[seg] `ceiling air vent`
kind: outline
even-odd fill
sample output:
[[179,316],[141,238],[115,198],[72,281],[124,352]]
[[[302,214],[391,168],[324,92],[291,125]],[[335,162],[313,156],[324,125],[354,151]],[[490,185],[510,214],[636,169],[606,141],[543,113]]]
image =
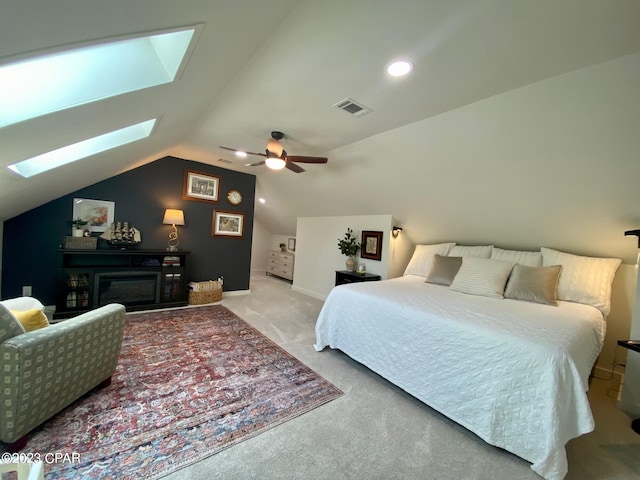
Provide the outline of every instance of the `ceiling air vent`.
[[355,116],[361,116],[371,112],[372,110],[356,102],[353,99],[347,98],[343,100],[333,105],[333,106],[341,109]]

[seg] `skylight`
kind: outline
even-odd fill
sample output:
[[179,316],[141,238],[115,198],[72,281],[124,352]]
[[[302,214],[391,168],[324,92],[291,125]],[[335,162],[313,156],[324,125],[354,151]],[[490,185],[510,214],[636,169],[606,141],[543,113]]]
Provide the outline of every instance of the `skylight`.
[[110,132],[88,139],[42,154],[6,167],[26,178],[49,170],[119,146],[124,145],[149,136],[156,122],[155,118],[134,125]]
[[110,42],[78,47],[22,60],[0,66],[0,128],[9,125],[57,111],[126,93],[171,82],[175,79],[197,27],[182,30],[163,32],[141,37],[123,39]]

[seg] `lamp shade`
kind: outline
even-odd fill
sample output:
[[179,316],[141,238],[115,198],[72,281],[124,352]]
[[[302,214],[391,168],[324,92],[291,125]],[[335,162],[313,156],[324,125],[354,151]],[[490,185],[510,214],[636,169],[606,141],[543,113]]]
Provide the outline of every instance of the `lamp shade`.
[[166,209],[163,220],[163,224],[178,225],[185,225],[184,220],[184,213],[182,210],[172,209]]

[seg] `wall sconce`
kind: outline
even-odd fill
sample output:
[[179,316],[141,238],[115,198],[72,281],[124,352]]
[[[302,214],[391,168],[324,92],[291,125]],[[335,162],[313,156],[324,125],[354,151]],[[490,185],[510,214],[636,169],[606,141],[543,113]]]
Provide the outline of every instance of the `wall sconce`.
[[638,248],[640,248],[640,229],[636,230],[633,230],[625,231],[625,236],[638,236]]
[[176,225],[185,225],[184,218],[184,214],[183,210],[171,209],[166,209],[163,220],[163,224],[173,225],[168,236],[169,237],[168,246],[166,249],[168,251],[176,251],[179,249],[177,247],[179,243],[177,229]]
[[403,229],[402,228],[397,226],[393,226],[392,229],[392,236],[395,238],[397,238],[399,234]]

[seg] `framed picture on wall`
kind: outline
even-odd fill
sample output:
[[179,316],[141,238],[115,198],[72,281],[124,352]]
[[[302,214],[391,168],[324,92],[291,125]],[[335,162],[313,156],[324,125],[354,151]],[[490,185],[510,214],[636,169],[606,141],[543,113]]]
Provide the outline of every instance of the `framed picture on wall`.
[[104,232],[114,222],[115,203],[110,201],[95,200],[91,199],[73,198],[73,216],[72,220],[75,221],[79,219],[86,228],[92,232]]
[[190,170],[184,170],[183,187],[183,199],[216,203],[218,202],[219,195],[220,179],[218,176],[207,174]]
[[381,261],[382,245],[382,241],[383,231],[362,231],[361,252],[361,258],[364,258]]
[[243,238],[244,234],[244,213],[215,210],[214,209],[213,214],[211,234],[214,237]]
[[296,238],[288,238],[288,250],[293,251],[295,251]]

